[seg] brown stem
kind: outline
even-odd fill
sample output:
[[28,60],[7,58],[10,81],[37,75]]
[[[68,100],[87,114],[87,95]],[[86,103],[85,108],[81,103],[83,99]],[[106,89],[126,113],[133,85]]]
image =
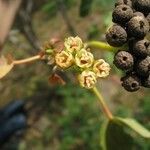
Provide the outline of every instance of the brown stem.
[[29,58],[18,60],[14,60],[13,63],[15,65],[24,64],[32,62],[36,60],[42,59],[41,58],[41,56],[39,55],[37,55]]

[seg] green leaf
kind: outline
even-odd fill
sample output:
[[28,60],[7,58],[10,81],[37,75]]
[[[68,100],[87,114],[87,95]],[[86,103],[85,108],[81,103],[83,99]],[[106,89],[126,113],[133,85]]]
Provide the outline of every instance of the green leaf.
[[135,120],[131,118],[123,118],[118,117],[114,118],[114,120],[130,128],[140,135],[141,136],[145,138],[150,138],[150,131],[148,130],[140,124]]
[[9,65],[7,58],[3,56],[0,56],[0,79],[4,77],[6,75],[8,74],[6,73],[9,73],[13,67],[13,65],[11,62]]
[[111,120],[107,123],[105,122],[102,126],[100,132],[100,144],[102,149],[105,150],[131,150],[135,149],[135,144],[134,137],[131,136],[131,134],[129,134],[129,130],[125,130],[129,128],[131,129],[137,133],[142,137],[146,138],[150,138],[150,132],[141,125],[135,120],[131,118],[125,118],[115,117],[115,118]]
[[133,142],[133,138],[124,130],[124,126],[123,125],[119,123],[114,120],[110,120],[108,124],[106,129],[105,134],[106,149],[109,150],[132,150],[134,146]]
[[106,128],[107,130],[108,121],[104,122],[101,126],[100,131],[100,145],[102,150],[106,150],[106,145],[105,136]]

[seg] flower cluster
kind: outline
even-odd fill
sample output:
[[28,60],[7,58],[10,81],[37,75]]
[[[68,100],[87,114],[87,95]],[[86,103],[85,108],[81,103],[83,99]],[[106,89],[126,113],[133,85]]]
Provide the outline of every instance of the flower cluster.
[[108,76],[110,71],[110,67],[108,63],[106,63],[103,59],[95,60],[93,54],[91,53],[89,48],[86,48],[85,44],[82,41],[78,36],[74,37],[70,37],[66,38],[63,44],[64,46],[63,50],[55,52],[54,56],[55,62],[56,65],[63,70],[65,70],[71,67],[76,67],[78,71],[78,79],[81,86],[85,88],[90,89],[94,87],[97,81],[97,78],[104,78]]

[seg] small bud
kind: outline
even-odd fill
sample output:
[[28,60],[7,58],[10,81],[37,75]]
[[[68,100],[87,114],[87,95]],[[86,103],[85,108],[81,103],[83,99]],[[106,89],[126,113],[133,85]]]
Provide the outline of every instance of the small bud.
[[46,64],[51,65],[55,63],[55,59],[53,55],[49,55],[51,56],[48,56],[47,61],[48,59],[48,63]]
[[46,51],[46,54],[48,51],[48,55],[49,54],[53,52],[59,52],[63,50],[64,48],[64,43],[58,38],[54,38],[50,39],[50,40],[45,42],[42,49],[45,51]]
[[74,59],[71,53],[65,51],[61,51],[61,52],[56,54],[55,57],[55,61],[58,66],[64,69],[69,67],[73,64],[74,60]]
[[83,71],[79,76],[78,79],[81,86],[85,88],[90,89],[94,87],[97,81],[96,78],[96,74],[94,72],[87,70]]
[[56,85],[60,85],[58,84],[62,85],[65,85],[66,83],[62,78],[61,76],[55,73],[53,74],[49,77],[49,80],[50,84],[55,86]]
[[66,39],[65,40],[64,44],[67,50],[68,51],[72,53],[76,51],[78,51],[82,49],[83,47],[83,43],[81,39],[77,36],[75,37],[69,37]]
[[88,68],[92,66],[94,59],[94,58],[93,54],[89,52],[84,49],[83,49],[77,53],[75,57],[75,61],[76,65],[82,68]]
[[103,60],[104,59],[100,59],[96,61],[95,62],[93,66],[93,70],[97,76],[98,77],[102,77],[103,78],[108,76],[110,71],[110,65]]

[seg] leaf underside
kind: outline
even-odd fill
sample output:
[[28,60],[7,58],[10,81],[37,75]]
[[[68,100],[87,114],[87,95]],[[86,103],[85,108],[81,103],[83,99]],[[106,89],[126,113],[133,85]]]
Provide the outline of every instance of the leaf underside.
[[133,134],[130,134],[128,129],[129,129],[135,132],[142,137],[146,138],[150,138],[150,132],[135,120],[131,118],[126,118],[114,117],[113,119],[103,125],[100,131],[100,143],[102,150],[131,150],[135,149],[135,142],[134,137],[130,136]]
[[109,150],[132,150],[134,146],[133,142],[133,138],[126,132],[125,131],[122,125],[112,121],[110,121],[107,126],[106,133],[105,132],[106,144],[106,149]]
[[142,137],[146,138],[150,138],[150,131],[140,124],[135,120],[131,118],[123,118],[117,117],[114,119],[118,122],[119,122],[125,126],[126,126],[134,131]]
[[8,74],[6,73],[9,73],[13,67],[14,66],[13,63],[8,64],[10,63],[8,63],[8,59],[2,55],[0,58],[0,79],[4,77],[6,75]]

